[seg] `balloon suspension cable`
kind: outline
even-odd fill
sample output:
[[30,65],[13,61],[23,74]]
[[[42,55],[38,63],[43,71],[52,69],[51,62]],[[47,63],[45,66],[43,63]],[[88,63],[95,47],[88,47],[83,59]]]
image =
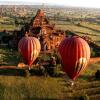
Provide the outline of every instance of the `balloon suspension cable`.
[[70,80],[70,86],[74,86],[74,81],[72,80]]
[[29,70],[31,70],[31,66],[29,66]]

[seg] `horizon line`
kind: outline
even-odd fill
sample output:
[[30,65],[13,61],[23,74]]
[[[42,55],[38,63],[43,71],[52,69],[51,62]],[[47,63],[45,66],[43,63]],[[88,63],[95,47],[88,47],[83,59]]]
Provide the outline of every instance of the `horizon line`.
[[70,7],[81,8],[85,8],[96,9],[100,9],[100,7],[94,7],[82,6],[68,5],[55,4],[51,3],[50,4],[48,3],[41,3],[43,2],[37,3],[30,2],[24,1],[26,2],[20,1],[10,1],[4,2],[6,1],[0,1],[0,6],[3,5],[38,5],[51,6],[56,6],[60,7],[58,6],[63,7]]

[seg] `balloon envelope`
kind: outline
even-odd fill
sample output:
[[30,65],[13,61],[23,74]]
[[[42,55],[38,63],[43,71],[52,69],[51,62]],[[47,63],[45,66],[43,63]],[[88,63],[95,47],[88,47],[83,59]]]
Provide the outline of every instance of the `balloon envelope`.
[[37,38],[33,37],[24,37],[19,41],[18,46],[19,51],[28,65],[31,66],[32,64],[38,56],[40,52],[41,47],[40,44],[39,40]]
[[75,80],[78,75],[85,69],[89,61],[90,57],[90,48],[86,41],[79,37],[75,36],[66,38],[60,43],[58,51],[59,51],[61,58],[63,69],[72,80]]

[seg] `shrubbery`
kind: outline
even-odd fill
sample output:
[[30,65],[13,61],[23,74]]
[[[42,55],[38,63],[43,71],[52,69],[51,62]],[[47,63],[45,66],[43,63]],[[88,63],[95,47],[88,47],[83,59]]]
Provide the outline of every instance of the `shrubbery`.
[[95,74],[95,78],[98,79],[100,79],[100,70],[97,70]]

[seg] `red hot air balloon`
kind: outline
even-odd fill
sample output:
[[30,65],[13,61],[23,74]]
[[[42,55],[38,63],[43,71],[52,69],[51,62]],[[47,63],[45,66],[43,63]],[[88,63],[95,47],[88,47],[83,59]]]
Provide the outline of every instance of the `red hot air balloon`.
[[90,57],[90,48],[86,41],[81,38],[77,36],[72,36],[74,37],[70,37],[66,38],[60,43],[59,48],[58,50],[61,56],[62,63],[63,69],[67,74],[68,75],[70,79],[75,80],[78,76],[86,67],[89,61]]
[[[39,40],[37,38],[33,37],[24,37],[19,41],[18,46],[19,51],[28,65],[31,66],[32,64],[38,56],[40,52],[41,47],[40,44]],[[30,67],[29,66],[29,68],[30,68]]]

